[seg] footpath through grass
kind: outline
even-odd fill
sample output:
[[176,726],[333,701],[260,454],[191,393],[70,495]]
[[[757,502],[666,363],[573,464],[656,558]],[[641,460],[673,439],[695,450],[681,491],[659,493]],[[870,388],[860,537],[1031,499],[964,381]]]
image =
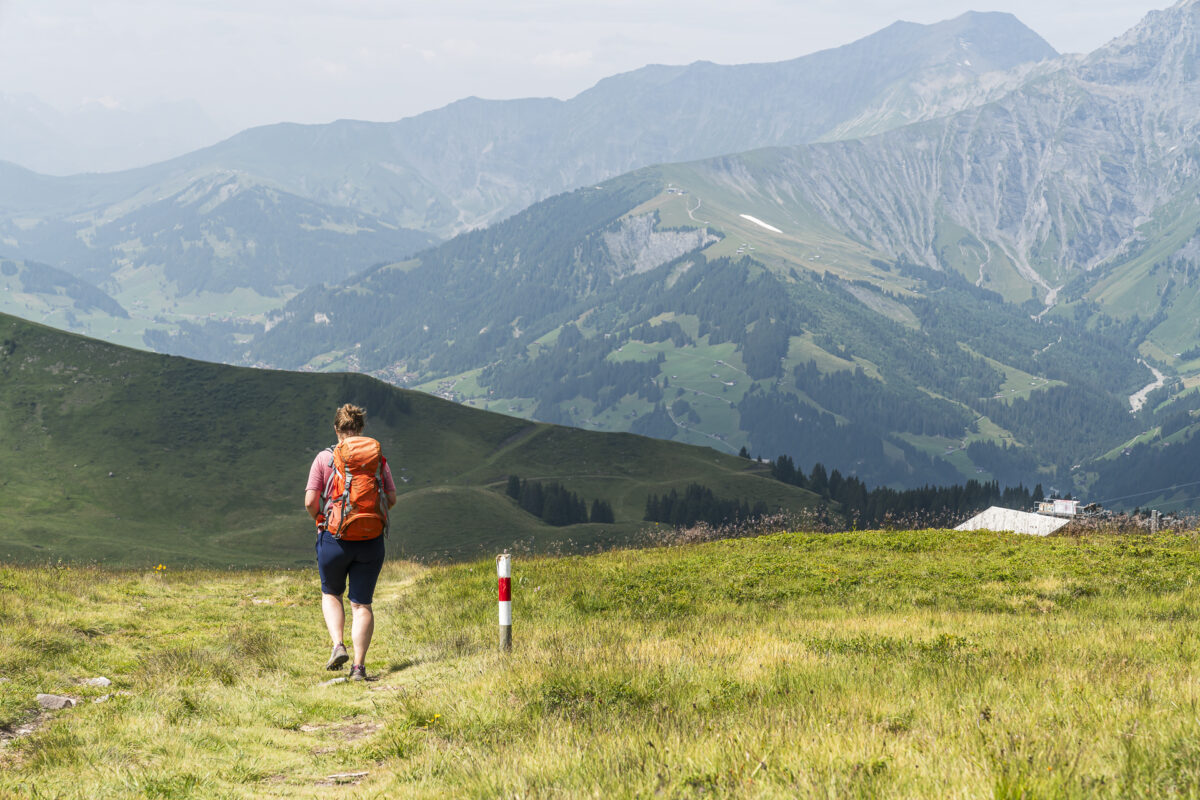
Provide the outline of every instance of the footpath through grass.
[[[1192,536],[1053,538],[926,531],[795,534],[599,556],[517,560],[514,572],[514,653],[496,653],[495,577],[491,562],[430,568],[391,563],[377,594],[377,641],[368,664],[376,682],[322,686],[325,648],[314,572],[107,571],[95,568],[0,568],[0,723],[10,730],[31,719],[36,692],[71,694],[84,702],[44,718],[36,731],[0,746],[0,798],[353,797],[1195,797],[1200,796],[1200,589],[1200,545]],[[76,681],[101,674],[114,680],[112,688],[86,687]]]

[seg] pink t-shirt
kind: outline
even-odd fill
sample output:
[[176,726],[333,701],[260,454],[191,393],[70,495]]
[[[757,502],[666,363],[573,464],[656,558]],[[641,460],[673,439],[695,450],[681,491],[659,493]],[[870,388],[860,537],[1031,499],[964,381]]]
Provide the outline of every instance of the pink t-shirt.
[[[323,494],[333,469],[330,465],[331,455],[327,449],[317,454],[310,468],[306,491],[314,491]],[[396,490],[390,468],[385,459],[383,474],[384,491],[388,494],[394,494]]]

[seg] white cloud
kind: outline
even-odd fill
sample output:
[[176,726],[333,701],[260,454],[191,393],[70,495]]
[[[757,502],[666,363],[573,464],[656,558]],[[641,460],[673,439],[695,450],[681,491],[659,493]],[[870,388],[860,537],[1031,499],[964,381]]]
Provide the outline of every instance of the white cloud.
[[348,74],[350,70],[347,64],[323,59],[315,59],[313,63],[319,73],[332,77],[340,77]]
[[460,58],[472,58],[478,56],[481,52],[481,47],[477,42],[471,39],[463,38],[448,38],[443,41],[441,45],[442,51],[450,56]]
[[117,110],[122,108],[122,104],[116,99],[110,95],[106,95],[98,98],[86,98],[83,102],[83,106],[95,104],[109,110]]
[[568,51],[560,49],[556,49],[549,52],[542,53],[534,57],[533,63],[538,65],[562,68],[577,68],[589,65],[593,60],[593,53],[589,50]]

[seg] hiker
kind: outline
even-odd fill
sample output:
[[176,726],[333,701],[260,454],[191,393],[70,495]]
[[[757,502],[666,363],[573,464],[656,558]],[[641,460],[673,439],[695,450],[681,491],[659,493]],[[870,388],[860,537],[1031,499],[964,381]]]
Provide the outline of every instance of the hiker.
[[[323,616],[333,643],[333,649],[326,668],[339,671],[349,658],[344,642],[345,613],[342,598],[348,579],[352,618],[353,661],[349,680],[366,680],[365,659],[374,629],[372,597],[384,559],[388,512],[396,501],[396,491],[391,472],[376,440],[362,435],[365,422],[365,409],[347,403],[337,410],[333,424],[339,443],[320,452],[312,462],[305,494],[305,508],[317,524],[316,554],[321,582]],[[348,472],[350,476],[348,487],[345,476]]]

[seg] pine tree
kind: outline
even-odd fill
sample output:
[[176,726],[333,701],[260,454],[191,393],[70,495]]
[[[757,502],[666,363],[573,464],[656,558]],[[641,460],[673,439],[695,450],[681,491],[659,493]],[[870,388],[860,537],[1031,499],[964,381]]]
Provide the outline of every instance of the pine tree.
[[612,524],[615,520],[611,505],[606,500],[595,499],[592,504],[590,516],[590,522],[597,523]]
[[828,476],[825,467],[819,462],[813,466],[810,477],[808,488],[819,495],[824,496],[828,496]]
[[563,526],[570,523],[570,515],[569,496],[556,485],[552,484],[547,490],[542,518],[548,524],[554,526]]
[[543,517],[543,513],[545,501],[545,497],[541,483],[536,481],[525,481],[522,483],[521,494],[519,501],[521,508],[537,517]]
[[646,521],[661,521],[659,499],[657,495],[652,494],[647,497],[645,510],[643,519]]

